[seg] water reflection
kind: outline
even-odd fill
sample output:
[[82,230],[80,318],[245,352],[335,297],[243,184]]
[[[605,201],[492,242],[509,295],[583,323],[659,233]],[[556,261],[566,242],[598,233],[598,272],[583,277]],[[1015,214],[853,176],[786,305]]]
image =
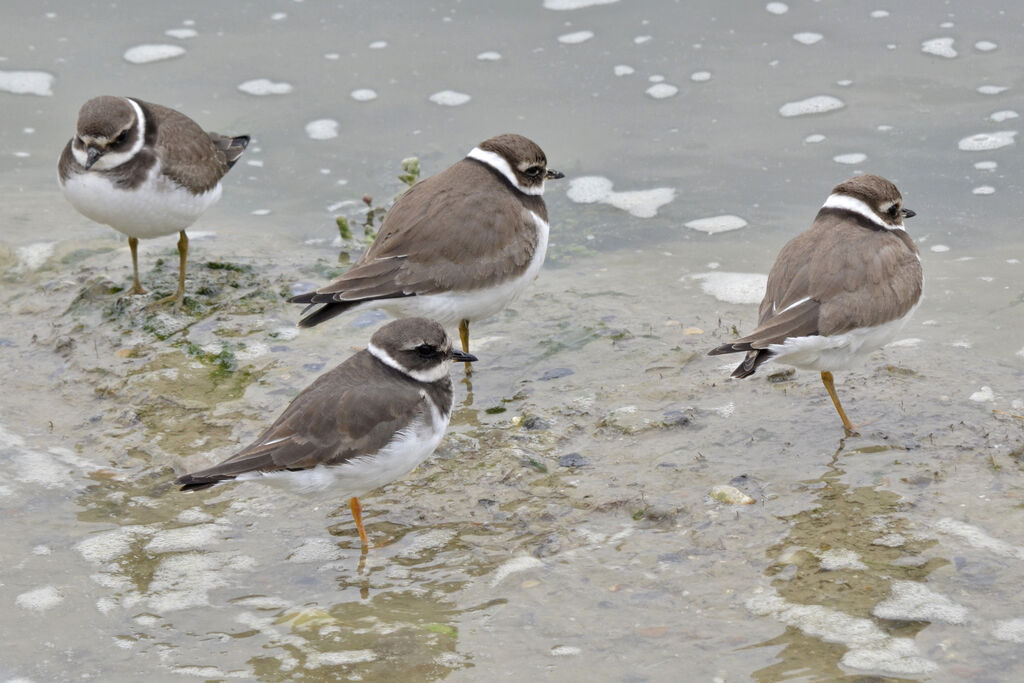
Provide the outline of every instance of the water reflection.
[[883,444],[867,444],[848,449],[843,439],[822,476],[801,482],[801,488],[817,492],[815,505],[798,513],[780,518],[791,524],[786,538],[765,550],[772,561],[763,574],[771,580],[772,592],[755,596],[746,603],[753,613],[774,618],[788,626],[784,633],[757,646],[778,648],[778,662],[753,672],[754,679],[767,682],[805,676],[811,680],[830,680],[841,677],[861,678],[857,670],[879,671],[892,675],[921,675],[937,669],[936,665],[918,652],[912,639],[929,624],[922,621],[877,619],[875,613],[880,603],[891,595],[893,584],[900,581],[924,582],[930,573],[950,563],[945,559],[924,557],[923,552],[937,544],[935,538],[922,539],[904,517],[906,504],[894,493],[871,486],[852,488],[843,483],[843,460],[864,454],[903,450]]

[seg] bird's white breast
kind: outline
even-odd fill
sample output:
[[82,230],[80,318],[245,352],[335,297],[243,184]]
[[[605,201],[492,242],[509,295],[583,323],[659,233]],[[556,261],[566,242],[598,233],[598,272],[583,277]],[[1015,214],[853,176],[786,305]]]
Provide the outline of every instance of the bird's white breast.
[[173,182],[161,173],[160,163],[155,163],[145,181],[134,189],[122,189],[114,185],[104,174],[91,171],[71,174],[62,184],[64,195],[76,210],[92,220],[107,225],[131,237],[150,238],[173,234],[190,226],[212,205],[221,197],[221,184],[202,194],[194,194]]

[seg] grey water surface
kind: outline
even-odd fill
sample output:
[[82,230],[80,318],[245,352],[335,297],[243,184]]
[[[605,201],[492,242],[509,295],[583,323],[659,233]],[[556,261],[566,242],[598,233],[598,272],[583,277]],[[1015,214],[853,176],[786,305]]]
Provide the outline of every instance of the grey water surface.
[[[84,2],[57,0],[0,7],[0,188],[0,369],[0,681],[355,680],[1018,680],[1024,677],[1024,498],[1024,250],[1020,145],[1024,6],[987,0],[901,3],[534,0],[527,2]],[[373,547],[364,557],[345,501],[246,482],[183,495],[171,484],[176,475],[223,459],[261,430],[302,387],[365,343],[383,315],[350,315],[299,333],[289,295],[327,281],[359,253],[368,204],[384,208],[401,188],[402,159],[418,156],[424,177],[446,168],[483,139],[506,131],[534,138],[566,179],[547,184],[552,230],[547,265],[526,295],[493,319],[472,327],[479,362],[469,379],[456,367],[456,410],[440,450],[410,476],[362,499]],[[763,372],[743,381],[727,379],[737,359],[705,356],[708,349],[754,326],[763,280],[780,246],[808,225],[833,186],[861,171],[890,177],[918,215],[906,224],[921,250],[926,280],[924,301],[896,341],[857,369],[836,373],[838,391],[860,434],[847,438],[815,372]],[[125,237],[78,215],[59,195],[55,166],[83,101],[99,94],[130,95],[178,108],[212,131],[253,135],[252,144],[224,182],[224,197],[193,226],[187,309],[179,313],[120,295],[132,275]],[[155,296],[172,291],[176,272],[175,238],[141,242],[142,279]],[[355,236],[340,240],[337,216],[347,217]]]

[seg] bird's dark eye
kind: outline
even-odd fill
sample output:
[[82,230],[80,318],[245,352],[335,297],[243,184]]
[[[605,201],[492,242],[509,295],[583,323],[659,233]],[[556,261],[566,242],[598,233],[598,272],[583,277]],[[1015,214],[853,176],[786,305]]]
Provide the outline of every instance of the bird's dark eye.
[[420,344],[419,346],[415,347],[415,351],[423,358],[428,358],[435,357],[438,353],[438,349],[435,347],[428,344]]
[[122,131],[115,140],[113,144],[121,144],[125,142],[128,138],[129,130],[127,129]]
[[898,218],[900,211],[900,206],[897,204],[893,204],[888,211],[888,214],[893,218]]
[[523,172],[529,177],[534,178],[541,176],[543,174],[544,170],[541,166],[532,166],[527,169]]

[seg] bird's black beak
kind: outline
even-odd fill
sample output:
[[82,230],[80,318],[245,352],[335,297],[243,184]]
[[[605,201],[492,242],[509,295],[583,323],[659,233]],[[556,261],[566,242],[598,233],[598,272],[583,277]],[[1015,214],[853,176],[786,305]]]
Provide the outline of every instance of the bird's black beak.
[[97,148],[93,147],[89,147],[87,151],[87,160],[85,165],[85,169],[89,170],[96,162],[102,155],[104,153]]
[[915,216],[916,212],[910,209],[902,208],[901,211],[901,215],[905,218],[910,218]]
[[553,169],[548,169],[544,178],[548,180],[555,179],[560,179],[565,177],[564,173],[558,171]]
[[452,349],[451,353],[453,361],[460,362],[474,362],[478,360],[477,356],[454,349]]

